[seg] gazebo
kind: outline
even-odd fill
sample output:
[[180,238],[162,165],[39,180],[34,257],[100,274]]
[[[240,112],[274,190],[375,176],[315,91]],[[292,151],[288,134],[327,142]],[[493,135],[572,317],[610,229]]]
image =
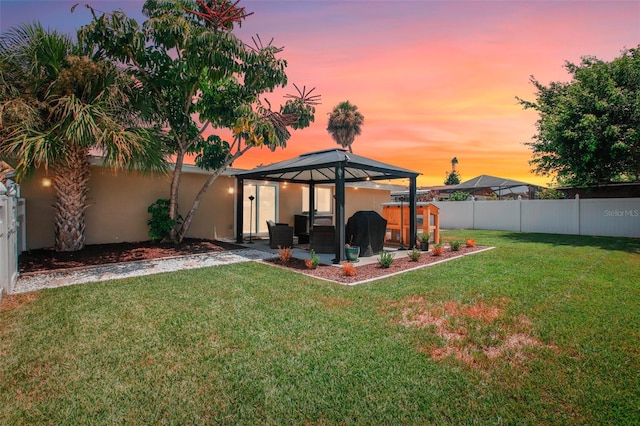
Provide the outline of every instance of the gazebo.
[[345,183],[409,178],[409,206],[410,226],[409,231],[414,237],[410,243],[410,247],[414,247],[417,233],[416,206],[416,183],[419,173],[377,161],[348,152],[342,149],[331,149],[303,154],[298,157],[234,174],[238,180],[238,190],[236,194],[236,241],[240,244],[243,240],[243,192],[244,180],[261,180],[305,184],[309,185],[309,230],[314,225],[315,185],[322,184],[335,184],[335,202],[334,209],[336,230],[335,235],[335,264],[345,260]]

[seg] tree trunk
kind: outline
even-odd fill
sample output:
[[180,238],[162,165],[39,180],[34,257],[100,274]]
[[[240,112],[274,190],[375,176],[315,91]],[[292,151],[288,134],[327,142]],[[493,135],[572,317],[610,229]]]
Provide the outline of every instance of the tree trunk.
[[238,151],[227,159],[222,166],[215,170],[215,171],[207,180],[203,185],[196,197],[191,208],[186,217],[181,225],[178,225],[173,229],[176,230],[174,241],[181,242],[184,238],[189,228],[195,214],[204,195],[217,178],[224,172],[229,165],[251,148],[251,146],[246,146],[242,149],[238,149]]
[[222,173],[226,168],[226,166],[217,169],[207,180],[203,185],[196,197],[190,210],[184,220],[176,236],[176,241],[181,242],[184,238],[189,228],[193,218],[196,212],[203,197],[207,191],[213,183]]
[[176,223],[170,233],[170,240],[180,242],[183,237],[178,238],[179,233],[185,234],[180,231],[182,227],[177,221],[179,215],[178,208],[178,201],[179,189],[181,178],[182,168],[184,161],[185,151],[179,146],[176,156],[175,168],[172,177],[170,192],[169,216]]
[[86,149],[78,147],[71,147],[70,152],[64,163],[57,165],[54,179],[55,192],[54,215],[55,237],[55,251],[76,251],[84,248],[85,238],[85,211],[87,207],[88,183],[90,174],[89,153]]

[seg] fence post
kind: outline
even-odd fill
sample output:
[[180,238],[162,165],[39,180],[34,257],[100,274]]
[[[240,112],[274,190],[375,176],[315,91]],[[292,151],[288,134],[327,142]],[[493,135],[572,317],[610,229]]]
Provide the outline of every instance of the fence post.
[[472,229],[475,229],[475,217],[476,213],[475,208],[475,196],[471,196],[472,206]]
[[18,267],[17,220],[19,187],[9,180],[9,190],[4,184],[0,182],[0,298],[3,293],[11,294],[18,278]]
[[518,202],[518,207],[519,225],[519,232],[522,232],[522,196],[520,195],[519,194],[517,198]]
[[4,292],[8,293],[10,284],[8,273],[9,269],[8,236],[8,213],[7,211],[8,197],[5,195],[7,191],[6,187],[0,181],[0,300]]
[[575,198],[577,205],[577,217],[578,231],[578,235],[582,235],[581,222],[581,213],[580,198],[578,193],[577,195],[576,193]]

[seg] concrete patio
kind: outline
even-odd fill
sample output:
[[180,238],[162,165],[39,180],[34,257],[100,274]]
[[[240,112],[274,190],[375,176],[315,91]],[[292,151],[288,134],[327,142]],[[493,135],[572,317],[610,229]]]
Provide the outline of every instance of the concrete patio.
[[[271,249],[269,246],[269,240],[266,238],[255,237],[251,242],[245,240],[243,243],[239,244],[232,240],[229,240],[228,242],[240,245],[248,249],[252,249],[267,253],[271,253],[274,257],[278,257],[278,249]],[[292,252],[295,259],[310,259],[308,245],[294,245]],[[332,253],[316,253],[320,259],[320,263],[326,265],[332,265],[338,267],[342,266],[339,264],[334,264],[333,260],[336,256]],[[378,263],[379,255],[373,255],[375,256],[359,257],[358,262],[354,263],[355,267],[365,265]],[[398,256],[404,256],[409,250],[399,250],[398,247],[385,246],[383,250],[387,251],[396,252]]]

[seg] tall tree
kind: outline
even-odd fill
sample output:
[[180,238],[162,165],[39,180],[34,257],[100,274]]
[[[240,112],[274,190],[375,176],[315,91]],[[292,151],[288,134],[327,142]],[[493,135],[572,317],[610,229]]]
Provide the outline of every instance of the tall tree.
[[135,102],[136,85],[109,62],[95,60],[83,54],[67,36],[45,30],[37,23],[22,26],[12,29],[0,37],[0,134],[2,141],[0,156],[15,162],[18,181],[24,178],[41,165],[52,173],[55,192],[54,215],[55,233],[55,249],[59,251],[72,251],[81,249],[84,245],[85,216],[90,172],[89,154],[93,148],[102,152],[105,164],[115,168],[128,167],[151,167],[161,171],[164,163],[162,150],[152,144],[152,129],[141,127],[143,116],[132,112],[131,105]]
[[[169,216],[176,223],[170,237],[177,242],[183,239],[206,191],[223,171],[248,150],[255,147],[266,147],[271,150],[285,146],[291,135],[289,130],[307,127],[314,120],[315,106],[319,99],[304,88],[294,95],[288,95],[285,104],[275,111],[267,100],[260,101],[261,94],[287,85],[286,61],[277,57],[283,49],[271,43],[264,45],[259,37],[254,37],[251,44],[246,44],[233,33],[233,29],[251,15],[235,2],[220,0],[147,0],[142,8],[146,19],[141,25],[121,12],[97,15],[92,9],[93,21],[78,32],[79,39],[99,52],[125,65],[134,79],[140,83],[148,98],[155,101],[155,118],[167,131],[168,147],[175,160],[170,192]],[[178,221],[178,200],[182,169],[187,154],[195,154],[195,165],[213,171],[195,198],[183,221]],[[203,136],[210,127],[233,129],[234,140],[230,143],[215,135]]]
[[448,176],[445,179],[444,184],[447,185],[455,185],[460,183],[460,176],[456,169],[456,167],[458,163],[457,157],[453,157],[451,161],[451,171],[445,174]]
[[361,127],[364,122],[364,116],[358,111],[358,107],[352,104],[347,100],[337,105],[329,115],[327,130],[331,135],[335,142],[344,148],[348,147],[349,152],[353,152],[352,147],[355,137],[361,135]]
[[565,67],[572,77],[570,82],[551,82],[547,87],[531,76],[531,81],[537,90],[535,103],[517,98],[524,108],[538,111],[540,116],[536,124],[537,133],[527,145],[532,149],[533,158],[530,162],[537,174],[549,176],[556,175],[560,183],[580,186],[593,185],[616,181],[640,181],[640,49],[640,45],[633,49],[623,50],[621,56],[607,63],[594,57],[583,57],[579,65],[566,62]]

